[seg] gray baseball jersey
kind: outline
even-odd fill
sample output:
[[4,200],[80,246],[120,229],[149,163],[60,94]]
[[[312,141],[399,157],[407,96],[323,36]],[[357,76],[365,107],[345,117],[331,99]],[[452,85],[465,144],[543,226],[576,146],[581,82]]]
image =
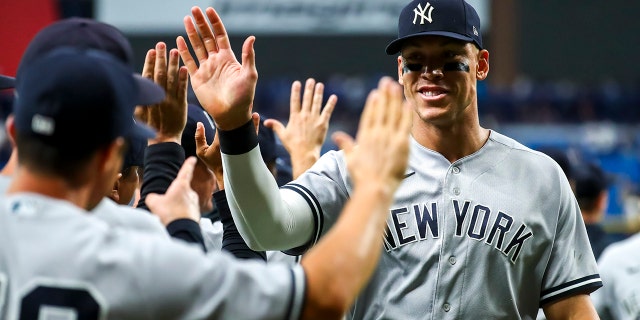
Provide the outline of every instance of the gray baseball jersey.
[[640,233],[629,238],[612,244],[604,250],[598,261],[599,269],[604,284],[603,288],[592,294],[592,300],[599,314],[602,319],[617,319],[621,320],[630,319],[640,319],[640,257],[638,253],[640,250]]
[[[588,293],[602,286],[579,209],[568,182],[559,166],[546,155],[532,150],[492,130],[486,144],[478,152],[451,163],[440,154],[425,148],[412,139],[408,171],[395,196],[395,200],[389,210],[388,227],[385,233],[383,253],[374,275],[353,306],[350,316],[355,319],[535,319],[539,307],[544,303],[580,292]],[[332,151],[327,153],[307,172],[281,190],[284,206],[300,202],[294,194],[304,199],[315,219],[312,244],[334,224],[352,189],[349,180],[343,153]],[[257,206],[237,199],[237,206]],[[243,191],[228,189],[227,195]],[[244,192],[257,193],[242,185]],[[231,160],[224,165],[233,166]]]
[[32,194],[20,194],[0,198],[0,319],[183,319],[297,319],[301,309],[304,291],[304,273],[300,265],[268,264],[250,261],[239,262],[227,254],[216,252],[205,255],[197,248],[144,233],[109,227],[106,223],[90,215],[67,202]]
[[[138,209],[125,205],[121,205],[106,197],[90,212],[96,217],[105,222],[112,227],[120,227],[156,235],[167,238],[169,235],[157,216],[150,214],[147,210]],[[11,181],[11,177],[0,175],[0,195],[5,193]]]

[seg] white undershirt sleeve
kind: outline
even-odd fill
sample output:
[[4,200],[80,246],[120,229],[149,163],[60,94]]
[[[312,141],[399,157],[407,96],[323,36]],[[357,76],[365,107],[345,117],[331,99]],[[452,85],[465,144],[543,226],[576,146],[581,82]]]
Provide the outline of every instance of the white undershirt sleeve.
[[238,230],[251,249],[256,250],[285,250],[300,246],[308,242],[315,233],[315,229],[313,212],[308,203],[303,197],[294,191],[286,189],[279,189],[275,179],[264,163],[258,145],[246,154],[234,155],[222,154],[226,195],[230,209]]

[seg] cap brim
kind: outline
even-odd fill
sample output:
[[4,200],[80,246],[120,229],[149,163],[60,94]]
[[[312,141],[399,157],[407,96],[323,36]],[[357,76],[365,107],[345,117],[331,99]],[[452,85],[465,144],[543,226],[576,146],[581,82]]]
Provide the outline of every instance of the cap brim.
[[156,136],[156,132],[153,129],[146,125],[139,122],[135,122],[135,123],[130,133],[130,134],[133,138],[146,139],[154,138]]
[[397,39],[393,41],[387,46],[385,51],[389,55],[393,55],[399,52],[401,49],[403,42],[411,38],[415,38],[415,37],[432,35],[449,37],[452,38],[469,42],[473,42],[474,40],[467,36],[460,34],[451,32],[441,31],[430,31],[426,32],[413,34]]
[[138,85],[139,91],[136,101],[137,105],[149,105],[158,103],[164,100],[165,96],[165,92],[164,89],[149,79],[145,78],[138,74],[134,74],[134,78]]
[[7,76],[1,75],[0,76],[0,89],[5,89],[14,88],[15,86],[15,78]]

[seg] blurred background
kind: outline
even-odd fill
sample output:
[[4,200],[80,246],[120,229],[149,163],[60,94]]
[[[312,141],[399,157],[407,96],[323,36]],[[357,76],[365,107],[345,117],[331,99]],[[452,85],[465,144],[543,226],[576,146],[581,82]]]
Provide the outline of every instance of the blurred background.
[[[640,81],[637,62],[640,42],[637,14],[640,10],[640,1],[613,0],[605,2],[592,0],[468,0],[481,15],[483,40],[490,53],[491,70],[487,80],[479,83],[479,108],[482,125],[507,135],[535,149],[562,153],[571,164],[589,162],[599,164],[610,177],[609,196],[605,226],[610,231],[625,233],[639,231],[640,157]],[[24,48],[39,29],[58,19],[74,16],[88,17],[112,24],[121,29],[131,41],[140,71],[146,51],[158,41],[165,41],[169,47],[175,47],[175,37],[184,34],[182,20],[192,6],[215,6],[224,21],[235,52],[239,54],[243,40],[249,35],[257,35],[256,50],[259,79],[254,108],[264,116],[287,121],[291,81],[312,77],[326,84],[326,95],[334,93],[340,97],[332,119],[330,130],[341,130],[354,133],[366,95],[383,75],[397,76],[396,57],[385,55],[384,48],[396,33],[397,17],[406,0],[80,0],[0,0],[0,73],[14,76]],[[0,92],[0,116],[3,120],[11,109],[12,91]],[[9,147],[2,129],[0,138],[3,142],[0,161],[7,160]],[[335,148],[328,139],[324,151]]]

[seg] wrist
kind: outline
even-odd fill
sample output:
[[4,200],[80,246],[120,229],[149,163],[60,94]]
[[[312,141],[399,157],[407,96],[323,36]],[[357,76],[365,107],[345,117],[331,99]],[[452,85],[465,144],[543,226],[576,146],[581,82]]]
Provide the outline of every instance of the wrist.
[[177,143],[175,144],[181,145],[181,136],[174,136],[157,134],[155,138],[148,139],[148,145],[170,142]]

